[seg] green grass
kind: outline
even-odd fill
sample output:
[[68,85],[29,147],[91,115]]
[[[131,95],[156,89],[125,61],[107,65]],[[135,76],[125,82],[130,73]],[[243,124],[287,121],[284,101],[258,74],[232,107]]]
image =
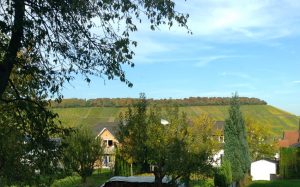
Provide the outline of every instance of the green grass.
[[65,178],[57,180],[50,186],[53,187],[98,187],[105,183],[108,179],[112,177],[110,170],[104,169],[102,169],[100,174],[99,175],[98,171],[95,171],[92,176],[87,178],[87,180],[86,184],[82,184],[81,181],[81,177],[78,175],[69,176]]
[[213,179],[208,179],[204,180],[191,180],[190,182],[190,186],[193,187],[214,187],[214,183]]
[[255,181],[251,183],[248,187],[300,187],[300,180],[277,180],[273,181]]
[[[126,110],[126,108],[108,107],[88,107],[84,108],[58,108],[52,109],[58,113],[63,125],[69,127],[75,127],[81,125],[85,125],[91,127],[95,126],[97,123],[110,122],[114,122],[118,121],[119,113]],[[298,117],[294,115],[269,105],[245,105],[240,108],[246,117],[248,116],[258,121],[262,125],[270,125],[273,131],[276,136],[281,137],[284,130],[296,130],[298,127]],[[185,112],[191,117],[195,117],[203,113],[207,114],[216,120],[224,120],[228,115],[228,106],[193,106],[189,107],[181,107],[180,110]]]

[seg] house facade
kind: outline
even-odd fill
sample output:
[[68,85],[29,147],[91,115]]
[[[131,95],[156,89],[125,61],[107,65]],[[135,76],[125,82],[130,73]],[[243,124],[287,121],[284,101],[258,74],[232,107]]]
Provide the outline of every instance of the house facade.
[[119,143],[115,136],[116,136],[117,126],[117,124],[115,123],[108,123],[106,124],[98,125],[98,129],[101,131],[97,134],[96,138],[101,138],[103,146],[104,146],[104,154],[102,158],[102,162],[101,166],[105,168],[111,168],[114,166],[115,160],[115,155],[116,149]]

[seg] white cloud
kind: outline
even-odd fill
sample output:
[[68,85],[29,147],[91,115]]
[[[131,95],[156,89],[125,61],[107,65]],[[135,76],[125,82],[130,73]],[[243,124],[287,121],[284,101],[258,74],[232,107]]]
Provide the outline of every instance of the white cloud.
[[296,84],[300,84],[300,80],[294,80],[296,81],[292,81],[291,83]]
[[[197,36],[204,36],[209,40],[215,40],[238,41],[269,40],[289,36],[295,34],[299,34],[300,30],[300,25],[298,24],[300,16],[300,1],[295,1],[283,0],[279,1],[257,0],[248,1],[232,0],[231,1],[225,0],[215,0],[207,1],[201,0],[193,1],[192,0],[185,2],[177,2],[177,7],[178,11],[182,11],[191,14],[188,23],[191,30]],[[174,28],[170,30],[177,34],[186,34],[185,30],[181,28]]]

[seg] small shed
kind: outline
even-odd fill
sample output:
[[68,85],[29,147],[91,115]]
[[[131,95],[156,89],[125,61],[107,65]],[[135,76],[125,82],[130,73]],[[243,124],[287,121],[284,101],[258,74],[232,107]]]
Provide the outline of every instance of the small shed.
[[276,161],[264,159],[263,159],[251,163],[251,173],[252,179],[253,181],[258,180],[266,180],[270,181],[271,179],[271,174],[276,174],[276,173],[278,162]]

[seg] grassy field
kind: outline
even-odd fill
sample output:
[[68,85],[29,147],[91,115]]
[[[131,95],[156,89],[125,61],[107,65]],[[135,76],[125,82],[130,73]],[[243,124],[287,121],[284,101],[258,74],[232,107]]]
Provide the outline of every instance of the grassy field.
[[[98,123],[110,122],[114,122],[118,121],[118,117],[120,112],[126,111],[126,108],[106,107],[89,107],[85,108],[57,108],[52,110],[58,113],[62,122],[64,126],[73,127],[80,125],[85,125],[91,127],[95,126]],[[262,125],[270,124],[273,130],[273,131],[277,136],[281,136],[284,130],[294,130],[298,128],[298,117],[294,115],[269,105],[245,105],[241,107],[242,111],[246,117],[248,116],[258,121]],[[227,117],[228,113],[228,106],[195,106],[191,107],[181,107],[180,110],[185,112],[191,117],[195,117],[200,114],[204,113],[207,114],[216,120],[223,120]]]
[[248,187],[300,187],[300,180],[278,180],[274,181],[255,181],[251,183]]
[[100,174],[98,171],[95,171],[92,176],[87,178],[87,180],[86,184],[82,184],[81,181],[81,179],[79,175],[75,175],[66,177],[66,178],[55,181],[51,186],[52,187],[98,187],[105,183],[108,179],[112,177],[111,171],[106,169],[102,169]]

